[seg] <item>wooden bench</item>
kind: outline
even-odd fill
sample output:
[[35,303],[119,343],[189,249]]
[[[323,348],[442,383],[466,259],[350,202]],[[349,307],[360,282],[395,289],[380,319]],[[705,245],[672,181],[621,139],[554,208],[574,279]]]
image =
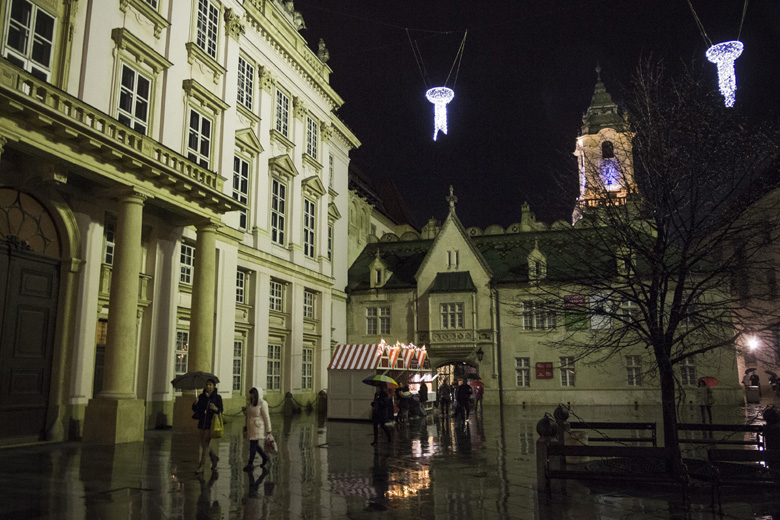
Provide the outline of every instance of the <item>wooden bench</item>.
[[[735,449],[708,449],[708,457],[712,478],[712,503],[713,509],[717,500],[719,514],[723,514],[721,502],[721,487],[732,486],[743,486],[752,487],[756,486],[780,488],[780,472],[778,468],[780,464],[780,451],[775,451]],[[717,465],[717,462],[754,463],[750,465],[760,470],[759,463],[763,462],[773,464],[775,471],[766,470],[747,474],[722,475]]]
[[569,422],[571,430],[637,430],[643,432],[645,436],[635,437],[622,436],[618,437],[604,436],[590,436],[587,438],[589,443],[598,442],[631,442],[650,443],[653,447],[657,447],[656,424],[651,422]]
[[[681,484],[682,489],[683,501],[687,503],[688,476],[686,467],[679,458],[679,453],[675,449],[652,447],[597,446],[577,445],[571,446],[556,444],[550,444],[547,448],[547,457],[545,463],[545,475],[548,498],[551,497],[551,479],[601,480],[613,480],[635,482],[661,482]],[[618,467],[613,470],[589,470],[582,468],[568,468],[565,461],[566,456],[579,457],[624,458],[632,461],[649,460],[663,460],[664,471],[655,473],[630,470],[621,471]],[[554,468],[552,460],[555,457],[563,458],[560,462],[560,468]],[[680,468],[680,472],[676,473],[674,469],[677,464]]]
[[756,425],[746,424],[738,425],[682,423],[677,425],[679,431],[723,432],[740,433],[750,433],[755,435],[754,440],[736,439],[715,439],[711,438],[693,439],[679,438],[680,444],[706,444],[723,445],[746,446],[755,446],[759,450],[764,450],[764,429],[763,425]]

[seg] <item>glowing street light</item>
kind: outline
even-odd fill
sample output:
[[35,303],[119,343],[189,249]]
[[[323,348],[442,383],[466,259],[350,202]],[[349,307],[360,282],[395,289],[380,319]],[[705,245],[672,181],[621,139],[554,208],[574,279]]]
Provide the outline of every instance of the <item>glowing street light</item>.
[[758,338],[752,337],[748,339],[747,343],[750,350],[754,350],[758,348],[759,344]]
[[434,118],[434,133],[433,140],[436,141],[438,133],[440,129],[446,136],[447,132],[447,117],[446,106],[454,97],[454,91],[446,87],[435,87],[430,89],[426,93],[426,97],[429,102],[433,103],[435,107]]
[[717,64],[718,69],[719,85],[720,92],[725,97],[725,107],[732,107],[735,101],[736,79],[734,67],[735,60],[742,54],[744,47],[743,43],[737,40],[732,41],[722,42],[712,46],[707,50],[705,55],[710,62]]

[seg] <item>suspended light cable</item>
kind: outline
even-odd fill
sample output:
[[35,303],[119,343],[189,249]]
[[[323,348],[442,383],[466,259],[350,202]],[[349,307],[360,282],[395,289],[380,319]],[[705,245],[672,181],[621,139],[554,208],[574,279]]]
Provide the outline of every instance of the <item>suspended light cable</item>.
[[744,22],[746,15],[749,0],[745,0],[743,6],[742,15],[739,28],[737,40],[739,40],[741,36],[741,32]]
[[704,40],[708,47],[710,47],[713,45],[705,30],[703,25],[696,12],[690,0],[687,0],[687,2],[691,11],[698,28]]
[[454,60],[445,82],[445,87],[449,81],[451,74],[457,63],[457,69],[455,79],[453,83],[453,88],[457,80],[457,77],[461,62],[466,40],[468,34],[468,30],[466,30],[462,41],[457,52]]

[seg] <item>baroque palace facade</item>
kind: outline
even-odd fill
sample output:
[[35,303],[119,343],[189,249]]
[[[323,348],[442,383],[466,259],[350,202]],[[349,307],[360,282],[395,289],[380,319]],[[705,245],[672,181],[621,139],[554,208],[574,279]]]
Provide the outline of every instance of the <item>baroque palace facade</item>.
[[315,53],[299,33],[304,21],[288,0],[132,0],[89,2],[70,0],[1,0],[0,121],[0,227],[3,298],[0,403],[0,443],[23,438],[70,439],[112,443],[142,440],[145,428],[171,425],[191,427],[192,392],[176,393],[169,381],[188,370],[217,373],[227,410],[237,410],[251,386],[263,387],[272,407],[289,392],[300,402],[310,402],[327,386],[326,369],[332,345],[346,340],[347,235],[349,152],[361,144],[334,112],[343,102],[329,84],[328,54],[323,42]]
[[[604,362],[589,365],[561,347],[572,334],[586,335],[611,326],[597,310],[602,301],[587,296],[570,269],[586,254],[582,241],[572,241],[572,234],[586,228],[582,216],[604,196],[595,188],[607,190],[606,197],[625,198],[628,184],[634,184],[629,135],[617,107],[599,77],[575,147],[580,193],[570,222],[559,221],[549,225],[537,221],[528,204],[522,204],[518,221],[505,228],[494,224],[484,229],[463,226],[455,211],[457,198],[450,187],[448,216],[442,222],[432,219],[419,233],[404,228],[370,236],[349,271],[348,335],[350,344],[401,343],[426,347],[431,366],[448,378],[478,374],[485,384],[484,401],[489,404],[554,405],[560,403],[576,405],[644,405],[661,403],[657,380],[651,377],[653,359],[643,347],[628,348]],[[694,400],[697,378],[710,375],[721,382],[714,390],[718,404],[735,404],[742,402],[736,356],[725,356],[715,352],[696,356],[677,369],[676,376],[686,394],[685,403]],[[538,303],[552,293],[561,294],[578,309],[573,322],[563,309],[553,312]],[[590,163],[604,166],[598,170],[587,167]],[[590,178],[600,172],[601,179]],[[589,312],[586,321],[579,317]]]

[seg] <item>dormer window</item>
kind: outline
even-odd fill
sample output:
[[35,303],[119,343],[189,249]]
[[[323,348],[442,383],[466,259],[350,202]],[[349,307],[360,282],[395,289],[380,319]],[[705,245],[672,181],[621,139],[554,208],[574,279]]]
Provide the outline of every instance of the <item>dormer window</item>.
[[375,269],[374,272],[374,281],[376,286],[381,286],[383,282],[383,273],[382,269]]
[[371,263],[369,267],[370,271],[370,284],[371,288],[378,288],[383,286],[390,278],[393,274],[388,269],[386,265],[380,256],[379,250],[377,250],[375,259]]
[[535,243],[535,247],[529,254],[527,258],[528,266],[528,274],[529,280],[540,280],[546,278],[546,256],[538,249],[538,243]]

